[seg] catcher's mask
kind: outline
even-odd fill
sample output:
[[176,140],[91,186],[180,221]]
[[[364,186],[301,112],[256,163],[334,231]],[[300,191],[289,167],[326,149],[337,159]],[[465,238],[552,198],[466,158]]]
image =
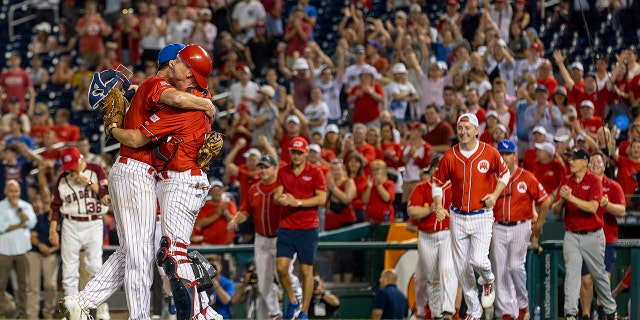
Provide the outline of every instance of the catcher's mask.
[[109,91],[116,87],[119,82],[122,82],[122,85],[125,90],[129,87],[130,83],[127,76],[121,71],[112,69],[108,69],[101,72],[94,73],[93,78],[88,93],[89,102],[91,107],[95,109],[101,106]]

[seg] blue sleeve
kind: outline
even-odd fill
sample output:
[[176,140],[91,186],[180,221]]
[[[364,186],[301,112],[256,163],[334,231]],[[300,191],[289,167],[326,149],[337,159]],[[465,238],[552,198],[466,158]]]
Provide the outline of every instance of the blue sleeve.
[[384,310],[386,306],[388,303],[388,298],[384,291],[380,290],[375,294],[373,303],[372,308],[373,309],[379,309]]
[[[233,282],[229,279],[225,279],[225,281],[222,281],[221,284],[225,292],[231,297],[233,297],[235,293],[235,286]],[[230,305],[231,304],[231,300],[228,304]]]

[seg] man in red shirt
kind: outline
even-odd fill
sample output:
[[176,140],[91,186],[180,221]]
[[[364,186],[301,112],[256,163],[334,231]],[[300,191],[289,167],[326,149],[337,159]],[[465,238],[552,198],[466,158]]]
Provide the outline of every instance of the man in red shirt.
[[[2,112],[6,114],[9,110],[8,107],[12,97],[16,97],[20,103],[20,109],[23,113],[29,111],[30,116],[35,106],[36,93],[30,76],[28,72],[21,68],[21,57],[16,53],[10,57],[8,62],[9,68],[0,74],[0,98],[3,94],[5,98],[4,97]],[[29,106],[26,102],[25,99],[27,92],[30,97]]]
[[54,125],[52,128],[56,133],[59,142],[65,142],[75,144],[80,137],[80,132],[78,126],[69,123],[70,113],[68,109],[63,108],[59,108],[56,112],[54,118]]
[[[604,173],[606,168],[605,157],[601,152],[594,152],[591,156],[589,163],[589,170],[600,179],[602,180],[603,192],[603,196],[599,203],[598,212],[595,214],[602,215],[604,221],[605,247],[604,262],[606,271],[610,280],[611,271],[616,259],[618,235],[618,228],[617,217],[623,217],[625,214],[626,203],[623,191],[620,185],[615,181],[605,176]],[[592,301],[593,297],[593,283],[592,278],[583,262],[580,295],[580,301]],[[582,310],[583,318],[591,318],[591,303],[582,303]],[[598,311],[604,314],[604,310]],[[599,306],[599,309],[603,307]]]
[[105,43],[103,38],[111,34],[112,30],[111,26],[106,22],[98,11],[98,2],[94,0],[85,1],[85,13],[83,17],[79,18],[75,26],[79,39],[79,52],[83,59],[87,60],[94,67],[101,65],[102,60],[105,49]]
[[[302,8],[296,7],[289,19],[289,21],[285,28],[284,39],[287,43],[287,47],[285,51],[287,58],[292,59],[296,51],[301,54],[302,54],[307,46],[312,34],[312,25],[304,20],[305,13]],[[288,67],[292,65],[291,63],[287,63]]]
[[242,208],[248,197],[249,192],[248,191],[251,186],[260,180],[260,171],[257,165],[259,160],[262,155],[258,149],[252,148],[246,151],[243,155],[245,159],[245,163],[237,166],[233,161],[236,157],[239,151],[245,147],[247,143],[246,139],[240,138],[233,147],[225,158],[224,163],[225,167],[225,171],[229,176],[229,183],[235,180],[239,183],[239,206]]
[[[447,180],[451,180],[453,194],[450,217],[453,253],[457,276],[461,284],[465,300],[468,307],[467,319],[479,319],[482,313],[482,309],[492,307],[495,297],[493,286],[495,279],[488,256],[491,239],[493,220],[492,209],[509,180],[510,174],[506,165],[495,148],[478,140],[479,122],[474,114],[465,113],[457,119],[457,134],[459,143],[445,153],[432,179],[432,192],[438,221],[442,221],[450,213],[442,207],[442,187]],[[478,296],[476,281],[473,270],[480,274],[479,283],[484,286],[480,306]]]
[[[280,220],[280,207],[275,204],[274,198],[279,162],[271,155],[265,154],[259,159],[258,166],[261,180],[249,188],[249,200],[241,207],[241,211],[228,223],[228,230],[233,230],[239,224],[244,222],[250,217],[254,217],[255,229],[255,237],[254,252],[256,263],[256,273],[258,277],[258,290],[260,294],[260,298],[256,307],[256,317],[262,319],[274,319],[282,314],[276,291],[277,284],[272,281],[264,280],[277,277],[276,266],[276,254],[277,232]],[[290,274],[296,297],[301,297],[300,281],[293,273],[291,267]]]
[[360,84],[355,86],[349,93],[348,102],[353,105],[352,116],[353,114],[353,123],[362,123],[367,126],[372,125],[379,127],[380,124],[379,117],[381,110],[381,105],[384,100],[384,90],[381,84],[374,81],[374,75],[372,71],[367,69],[360,73]]
[[193,242],[202,242],[206,244],[219,245],[227,245],[233,241],[235,228],[228,231],[228,222],[236,215],[237,211],[235,202],[221,199],[224,187],[221,181],[213,181],[210,185],[209,195],[211,196],[211,200],[204,203],[196,219],[193,231],[192,239],[196,236],[201,236],[202,240]]
[[[495,221],[493,228],[493,233],[491,251],[492,263],[496,278],[502,280],[497,282],[495,308],[495,316],[502,319],[528,319],[528,307],[529,303],[526,282],[527,276],[525,267],[527,250],[531,236],[540,237],[550,202],[548,194],[532,173],[517,166],[516,161],[516,144],[509,140],[501,140],[497,148],[509,169],[511,176],[505,189],[499,197],[493,210]],[[532,203],[539,207],[539,216],[534,213]]]
[[[407,211],[410,218],[417,219],[417,225],[419,232],[418,246],[419,262],[423,267],[418,269],[423,271],[423,276],[426,280],[431,315],[435,318],[451,317],[456,312],[455,303],[458,285],[457,276],[449,271],[454,268],[449,227],[449,216],[441,221],[437,221],[433,206],[432,189],[431,183],[427,180],[419,183],[410,194]],[[446,183],[443,187],[443,202],[446,208],[451,205],[451,183]],[[437,169],[440,157],[434,157],[429,166],[429,176]]]
[[585,100],[580,103],[580,111],[581,117],[579,121],[585,131],[590,134],[592,138],[597,139],[597,133],[599,129],[603,126],[603,121],[601,117],[597,115],[594,115],[595,107],[592,101],[589,100]]
[[570,164],[571,175],[564,177],[551,210],[556,214],[565,211],[564,222],[565,232],[563,249],[566,271],[564,288],[565,297],[564,308],[565,318],[575,319],[578,311],[578,300],[580,284],[580,274],[583,261],[592,276],[596,291],[606,313],[606,320],[616,319],[616,302],[611,295],[610,281],[607,276],[603,257],[605,253],[605,237],[603,229],[604,224],[602,215],[597,214],[603,197],[603,188],[601,179],[593,173],[589,172],[587,166],[591,155],[584,149],[577,149],[571,153]]
[[[313,291],[313,265],[317,251],[318,231],[318,212],[317,207],[326,204],[326,184],[324,175],[319,169],[307,161],[308,151],[307,141],[301,137],[295,137],[291,142],[289,150],[291,158],[291,163],[279,169],[274,198],[276,204],[281,206],[281,219],[278,232],[276,265],[280,282],[289,300],[283,319],[291,319],[297,317],[306,318]],[[299,301],[294,294],[289,270],[291,262],[296,252],[299,259],[302,275],[303,300]]]
[[[545,86],[548,90],[548,92],[554,92],[558,85],[557,81],[553,75],[552,70],[552,66],[551,62],[547,59],[543,59],[538,68],[538,74],[536,80],[538,84]],[[552,102],[553,96],[549,97],[550,102]]]
[[[426,129],[426,133],[422,138],[432,146],[433,152],[438,152],[443,153],[450,149],[453,141],[455,138],[455,134],[451,125],[447,122],[441,120],[438,108],[435,104],[426,105],[425,111]],[[484,120],[484,110],[482,120],[478,117],[481,124]],[[468,92],[472,92],[471,88]]]

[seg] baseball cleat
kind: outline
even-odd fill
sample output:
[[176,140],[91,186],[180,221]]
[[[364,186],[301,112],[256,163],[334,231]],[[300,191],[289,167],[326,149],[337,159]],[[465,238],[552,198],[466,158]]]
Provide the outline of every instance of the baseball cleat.
[[296,304],[289,303],[284,314],[283,318],[286,320],[296,319],[297,315],[300,313],[301,309],[301,304],[298,300]]
[[96,320],[110,320],[109,308],[107,303],[104,303],[99,306],[98,307],[96,311]]
[[59,306],[60,310],[63,314],[67,320],[89,320],[90,316],[87,310],[83,309],[80,305],[77,297],[71,296],[60,298],[59,302]]
[[479,320],[473,316],[468,314],[466,318],[464,319],[467,320]]
[[495,292],[493,288],[493,283],[487,283],[483,285],[483,293],[481,299],[481,304],[484,309],[489,308],[494,305],[493,304],[495,299]]
[[309,318],[307,314],[303,311],[300,311],[296,317],[295,318],[295,319],[300,320],[308,320]]

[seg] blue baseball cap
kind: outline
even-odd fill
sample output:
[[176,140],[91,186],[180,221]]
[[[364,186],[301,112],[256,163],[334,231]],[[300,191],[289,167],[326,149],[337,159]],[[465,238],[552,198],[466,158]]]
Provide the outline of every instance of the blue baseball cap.
[[516,151],[516,147],[515,143],[510,140],[505,139],[498,142],[498,146],[497,148],[498,152],[503,153],[515,153]]
[[179,51],[186,47],[184,44],[174,43],[173,43],[166,46],[162,49],[161,50],[158,55],[158,60],[157,60],[159,65],[169,61],[172,60],[176,59],[177,56]]

